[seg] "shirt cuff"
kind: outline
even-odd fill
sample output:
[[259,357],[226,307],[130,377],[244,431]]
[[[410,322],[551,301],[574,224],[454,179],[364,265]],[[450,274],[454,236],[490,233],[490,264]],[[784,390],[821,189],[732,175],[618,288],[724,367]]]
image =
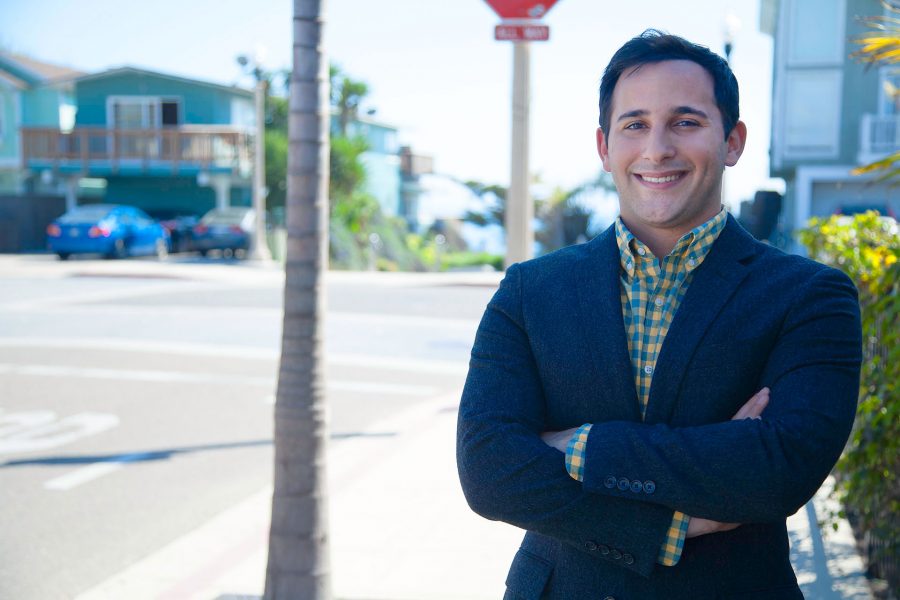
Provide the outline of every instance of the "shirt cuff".
[[690,519],[690,517],[680,512],[676,511],[664,542],[661,548],[657,562],[664,566],[675,566],[678,562],[682,553],[684,543]]
[[584,475],[584,455],[589,434],[592,424],[585,424],[578,428],[570,440],[567,446],[565,460],[566,468],[572,478],[578,481],[583,481]]

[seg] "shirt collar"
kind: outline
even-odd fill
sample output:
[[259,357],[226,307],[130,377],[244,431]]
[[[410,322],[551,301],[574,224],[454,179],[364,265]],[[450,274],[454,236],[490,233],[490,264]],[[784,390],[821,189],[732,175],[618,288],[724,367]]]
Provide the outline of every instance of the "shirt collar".
[[[693,270],[701,264],[726,224],[727,218],[727,211],[722,207],[716,215],[707,221],[684,234],[676,243],[669,256],[675,256],[688,257],[683,267],[689,270]],[[635,265],[645,261],[651,261],[655,258],[649,248],[632,234],[619,216],[615,223],[616,238],[620,256],[620,265],[629,275],[633,274]]]

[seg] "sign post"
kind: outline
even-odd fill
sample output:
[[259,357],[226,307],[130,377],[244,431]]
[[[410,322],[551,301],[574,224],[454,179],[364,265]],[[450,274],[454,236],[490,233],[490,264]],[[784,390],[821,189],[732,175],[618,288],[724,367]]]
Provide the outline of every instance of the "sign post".
[[495,27],[495,39],[513,42],[512,126],[510,179],[505,210],[505,228],[507,247],[505,259],[505,266],[532,258],[534,237],[533,228],[534,209],[529,190],[530,58],[530,41],[545,41],[549,39],[549,28],[537,22],[558,0],[485,0],[504,21]]

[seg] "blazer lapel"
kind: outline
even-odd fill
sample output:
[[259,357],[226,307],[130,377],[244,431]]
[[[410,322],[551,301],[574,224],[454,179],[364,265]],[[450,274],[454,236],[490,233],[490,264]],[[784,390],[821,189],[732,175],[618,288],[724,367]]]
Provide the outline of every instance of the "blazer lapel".
[[676,405],[681,382],[688,363],[696,348],[719,313],[735,292],[750,270],[742,261],[755,254],[754,241],[729,215],[727,224],[702,264],[695,272],[691,284],[674,317],[658,357],[652,382],[645,423],[663,423],[669,421]]
[[592,364],[584,367],[593,367],[593,374],[597,383],[597,397],[604,405],[604,414],[610,420],[640,420],[640,410],[636,392],[624,325],[620,293],[620,261],[614,226],[609,228],[591,242],[579,268],[573,271],[579,279],[575,282],[578,292],[578,321]]

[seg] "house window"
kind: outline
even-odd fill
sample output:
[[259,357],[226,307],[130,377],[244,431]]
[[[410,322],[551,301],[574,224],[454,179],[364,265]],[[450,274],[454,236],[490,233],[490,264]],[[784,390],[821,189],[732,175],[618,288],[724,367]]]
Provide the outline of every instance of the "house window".
[[785,130],[785,156],[793,158],[829,158],[836,157],[838,152],[841,106],[840,102],[842,79],[840,71],[831,69],[804,69],[788,71],[786,77],[784,122]]
[[790,19],[788,53],[788,60],[791,65],[805,64],[809,65],[818,64],[842,64],[844,57],[844,25],[845,13],[844,0],[792,0],[790,7]]
[[3,138],[5,134],[5,124],[6,108],[5,97],[2,95],[0,95],[0,145],[4,144],[3,143]]
[[153,129],[161,127],[176,126],[180,123],[180,102],[176,99],[167,98],[132,96],[115,96],[108,99],[109,112],[108,126],[119,129]]
[[883,116],[900,115],[900,68],[892,67],[883,67],[880,71],[879,102],[879,114]]

